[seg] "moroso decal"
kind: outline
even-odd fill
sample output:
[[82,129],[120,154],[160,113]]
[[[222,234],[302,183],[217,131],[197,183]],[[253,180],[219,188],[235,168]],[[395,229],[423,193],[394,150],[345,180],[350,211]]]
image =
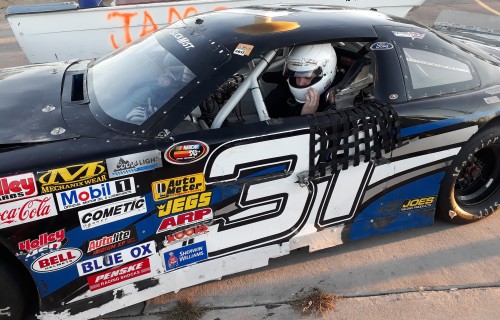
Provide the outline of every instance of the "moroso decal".
[[185,141],[172,145],[165,153],[165,159],[169,162],[173,164],[179,164],[181,165],[195,162],[201,159],[207,155],[209,150],[208,145],[203,142],[199,141]]
[[162,217],[170,214],[174,214],[208,206],[211,200],[212,192],[206,192],[202,193],[186,196],[180,197],[174,199],[168,200],[165,204],[157,205],[158,213],[158,217]]
[[116,221],[137,215],[142,214],[147,212],[147,207],[144,196],[131,198],[122,200],[78,212],[79,217],[82,230],[86,230]]
[[199,235],[205,234],[209,232],[208,227],[207,225],[199,225],[188,229],[179,231],[169,235],[165,236],[165,241],[164,239],[163,243],[165,247],[167,246],[178,242],[187,240],[195,237]]
[[153,197],[155,201],[157,201],[182,195],[205,191],[205,186],[204,175],[200,173],[196,174],[157,181],[152,183],[152,187]]
[[199,261],[206,260],[208,257],[206,242],[202,240],[202,242],[190,245],[177,249],[170,251],[164,253],[165,266],[167,271],[170,271]]
[[133,177],[125,179],[107,182],[101,184],[89,186],[67,191],[60,192],[56,194],[59,208],[62,211],[90,204],[92,204],[135,193],[136,191]]
[[201,209],[192,211],[169,217],[163,219],[160,224],[157,233],[165,232],[166,231],[175,229],[181,227],[190,225],[209,220],[213,219],[213,213],[212,209],[208,208]]
[[436,198],[436,196],[429,196],[427,197],[423,197],[405,200],[401,206],[400,211],[406,211],[416,209],[421,209],[428,208],[432,207],[435,202]]
[[33,173],[27,173],[5,177],[0,178],[0,203],[3,203],[11,201],[30,197],[38,194],[35,178]]
[[109,286],[124,282],[137,277],[147,274],[151,273],[151,269],[150,265],[149,258],[145,258],[145,259],[138,261],[133,262],[129,264],[104,272],[98,274],[92,275],[87,278],[88,284],[91,291],[95,291]]
[[0,209],[0,229],[35,221],[58,215],[53,197],[50,193],[49,195],[43,195],[36,197],[3,204]]
[[151,151],[143,152],[107,159],[106,162],[109,177],[114,178],[137,173],[152,170],[156,168],[162,167],[161,152],[158,150]]
[[155,253],[155,241],[149,241],[149,242],[141,244],[112,253],[97,257],[78,263],[77,267],[79,275],[82,276],[96,272],[102,270],[120,265],[136,260],[147,257]]
[[130,226],[122,230],[94,239],[90,240],[86,245],[84,251],[89,255],[97,255],[105,253],[134,243],[138,241],[138,237],[137,232],[134,226]]
[[81,250],[74,248],[68,248],[55,251],[39,258],[32,263],[31,268],[33,271],[42,273],[51,272],[63,269],[77,262],[82,256]]
[[66,167],[49,170],[45,172],[38,172],[38,179],[41,184],[41,192],[44,193],[53,192],[80,187],[97,183],[102,182],[107,180],[106,173],[106,169],[102,161],[99,161],[90,163],[74,165]]
[[25,240],[18,243],[18,248],[20,252],[18,256],[22,255],[26,255],[26,258],[30,258],[37,254],[50,250],[56,250],[61,248],[63,244],[65,237],[65,229],[61,229],[52,233],[44,233],[38,236],[38,238],[32,240],[30,239]]

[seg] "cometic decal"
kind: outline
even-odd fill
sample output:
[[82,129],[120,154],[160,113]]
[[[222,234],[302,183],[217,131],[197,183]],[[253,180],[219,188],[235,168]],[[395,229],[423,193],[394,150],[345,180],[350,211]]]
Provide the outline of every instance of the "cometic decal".
[[208,259],[208,254],[205,240],[201,242],[190,245],[177,249],[170,251],[165,252],[164,255],[165,266],[167,271],[170,271],[178,268],[184,266]]
[[11,201],[30,197],[38,194],[35,177],[34,177],[33,173],[26,173],[22,174],[0,178],[0,203],[3,203]]
[[89,287],[91,291],[95,291],[109,286],[128,281],[128,280],[133,279],[151,272],[149,258],[147,258],[142,260],[136,261],[114,269],[97,274],[89,276],[87,279]]
[[81,187],[102,182],[107,180],[105,167],[103,161],[99,161],[90,163],[74,165],[62,168],[53,169],[43,172],[38,172],[38,179],[41,184],[41,192],[44,193],[53,192]]
[[105,253],[134,243],[138,241],[138,237],[137,232],[135,226],[132,225],[122,230],[90,240],[86,244],[84,248],[84,252],[88,255],[97,255]]
[[435,202],[436,198],[436,196],[427,196],[429,197],[424,197],[411,199],[403,201],[403,203],[400,209],[402,211],[406,211],[416,209],[421,209],[428,208],[432,207]]
[[57,250],[61,248],[65,239],[65,229],[61,229],[51,233],[44,233],[40,235],[35,239],[27,239],[22,241],[18,243],[18,248],[20,251],[16,256],[20,256],[24,255],[26,259],[34,256],[38,254],[45,253],[45,251],[52,251]]
[[173,164],[179,164],[181,165],[195,162],[201,159],[207,155],[209,150],[208,145],[203,142],[199,141],[185,141],[172,145],[165,153],[165,160]]
[[205,221],[213,219],[213,213],[212,209],[208,208],[203,208],[205,209],[201,209],[183,213],[165,218],[162,220],[156,233],[166,232],[165,231],[173,230],[177,228],[195,224]]
[[109,177],[114,178],[146,171],[152,170],[157,168],[162,167],[161,151],[157,150],[143,152],[107,159],[106,162]]
[[180,197],[173,199],[169,200],[163,204],[157,205],[158,213],[158,217],[162,217],[170,214],[174,214],[183,212],[199,208],[206,207],[210,204],[212,192],[206,192],[202,193],[196,194]]
[[32,263],[31,268],[33,271],[42,273],[51,272],[63,269],[68,267],[77,262],[82,256],[81,250],[74,248],[68,248],[55,251],[39,258]]
[[196,174],[157,181],[152,183],[152,187],[153,197],[155,201],[158,201],[182,195],[205,191],[205,184],[204,175],[200,173]]
[[31,222],[43,219],[57,215],[56,205],[52,195],[43,195],[32,198],[7,203],[2,205],[0,209],[0,229]]

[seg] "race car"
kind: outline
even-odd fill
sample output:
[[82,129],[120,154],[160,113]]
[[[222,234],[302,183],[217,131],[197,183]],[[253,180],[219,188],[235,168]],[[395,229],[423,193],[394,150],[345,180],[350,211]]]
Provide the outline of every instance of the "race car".
[[[186,18],[97,60],[77,60],[4,69],[0,73],[0,130],[1,134],[0,203],[0,315],[20,320],[36,313],[42,319],[88,319],[169,292],[268,264],[269,259],[287,255],[293,250],[306,247],[313,251],[372,236],[433,224],[435,215],[459,225],[483,219],[500,209],[500,49],[490,45],[472,46],[473,40],[456,39],[413,22],[374,11],[322,6],[269,5],[222,10]],[[266,104],[266,97],[283,81],[291,81],[284,72],[288,54],[298,45],[330,45],[336,55],[335,78],[328,89],[330,105],[325,111],[305,115],[271,118],[269,110],[288,106]]]

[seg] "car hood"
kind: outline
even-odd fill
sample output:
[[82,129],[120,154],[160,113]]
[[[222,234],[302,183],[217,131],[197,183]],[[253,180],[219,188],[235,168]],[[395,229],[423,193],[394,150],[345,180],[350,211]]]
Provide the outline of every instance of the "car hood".
[[77,136],[68,129],[61,112],[61,86],[65,71],[71,62],[53,63],[27,66],[4,69],[0,70],[0,144],[5,145],[46,142],[67,139]]

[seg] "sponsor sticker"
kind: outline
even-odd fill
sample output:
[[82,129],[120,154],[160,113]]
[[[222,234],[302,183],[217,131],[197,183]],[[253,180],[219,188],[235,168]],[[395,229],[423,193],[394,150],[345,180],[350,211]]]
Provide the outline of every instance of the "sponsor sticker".
[[98,255],[132,244],[138,242],[138,236],[136,230],[134,226],[130,226],[122,230],[94,239],[88,241],[85,245],[84,251],[88,255]]
[[149,242],[141,244],[112,253],[97,257],[78,263],[77,267],[79,275],[82,276],[94,273],[99,271],[110,268],[143,258],[147,257],[155,253],[155,241],[149,241]]
[[151,151],[143,152],[107,159],[106,162],[108,174],[110,178],[115,178],[128,175],[142,172],[146,171],[153,170],[162,166],[161,152],[158,150]]
[[173,164],[179,164],[181,165],[195,162],[201,159],[207,155],[209,150],[208,145],[203,142],[199,141],[185,141],[172,145],[165,153],[165,160]]
[[157,231],[159,233],[176,229],[182,227],[199,223],[205,221],[213,219],[213,212],[211,208],[203,208],[205,209],[200,209],[188,212],[182,213],[178,215],[167,217],[162,220]]
[[239,43],[235,49],[233,53],[237,55],[244,56],[249,56],[252,51],[254,47],[254,46],[247,44]]
[[51,272],[63,269],[77,262],[82,256],[81,250],[74,248],[69,248],[58,250],[53,252],[42,256],[36,260],[32,263],[31,268],[33,271],[42,273]]
[[60,192],[56,194],[59,210],[62,211],[78,207],[96,203],[132,194],[136,192],[134,181],[134,178],[130,177],[124,179],[93,185],[71,190]]
[[187,50],[188,50],[195,47],[190,41],[190,40],[180,33],[178,30],[175,29],[170,32],[170,33],[177,41],[180,44]]
[[136,261],[114,269],[104,272],[98,274],[92,275],[87,278],[88,284],[91,291],[95,291],[109,286],[124,282],[141,276],[147,274],[151,273],[151,269],[150,265],[149,258],[147,258],[142,260]]
[[406,32],[392,31],[395,36],[400,37],[412,38],[412,40],[417,39],[423,39],[425,36],[425,34],[416,32]]
[[27,173],[5,177],[0,178],[0,203],[3,203],[30,197],[33,196],[38,195],[38,192],[35,177],[33,173]]
[[419,209],[429,208],[433,206],[436,200],[436,196],[427,196],[429,197],[424,197],[405,200],[402,205],[400,209],[402,211],[406,211],[410,210]]
[[208,227],[208,226],[203,224],[191,228],[179,231],[169,235],[165,236],[165,241],[164,239],[163,244],[165,247],[172,244],[182,241],[188,240],[193,238],[199,235],[205,234],[209,232]]
[[99,161],[90,163],[74,165],[66,167],[49,170],[45,172],[38,172],[38,179],[41,185],[41,192],[44,193],[54,192],[81,187],[102,182],[107,180],[105,167],[103,161]]
[[170,214],[174,214],[183,212],[199,208],[206,207],[210,204],[212,192],[205,192],[186,196],[184,196],[169,200],[165,203],[157,205],[158,213],[158,217],[162,217]]
[[80,219],[80,223],[82,230],[86,230],[116,221],[120,220],[147,212],[147,206],[144,197],[141,196],[122,200],[78,212],[78,215]]
[[203,173],[198,173],[200,174],[196,174],[157,181],[152,183],[152,187],[153,197],[155,201],[158,201],[182,195],[200,192],[205,191],[205,182]]
[[370,47],[370,49],[374,51],[381,50],[389,50],[394,48],[393,44],[392,44],[388,42],[375,42],[377,43],[373,43]]
[[169,271],[191,264],[208,259],[208,255],[205,241],[201,241],[203,242],[193,244],[177,249],[170,251],[164,253],[165,266],[167,271]]
[[43,195],[27,199],[20,200],[3,204],[0,208],[0,229],[31,222],[51,217],[57,215],[56,205],[52,195]]
[[40,235],[35,239],[27,239],[18,243],[18,248],[21,252],[16,255],[25,255],[26,259],[34,256],[40,253],[44,253],[46,251],[52,251],[57,250],[61,248],[65,239],[65,229],[61,229],[51,233],[44,233]]

